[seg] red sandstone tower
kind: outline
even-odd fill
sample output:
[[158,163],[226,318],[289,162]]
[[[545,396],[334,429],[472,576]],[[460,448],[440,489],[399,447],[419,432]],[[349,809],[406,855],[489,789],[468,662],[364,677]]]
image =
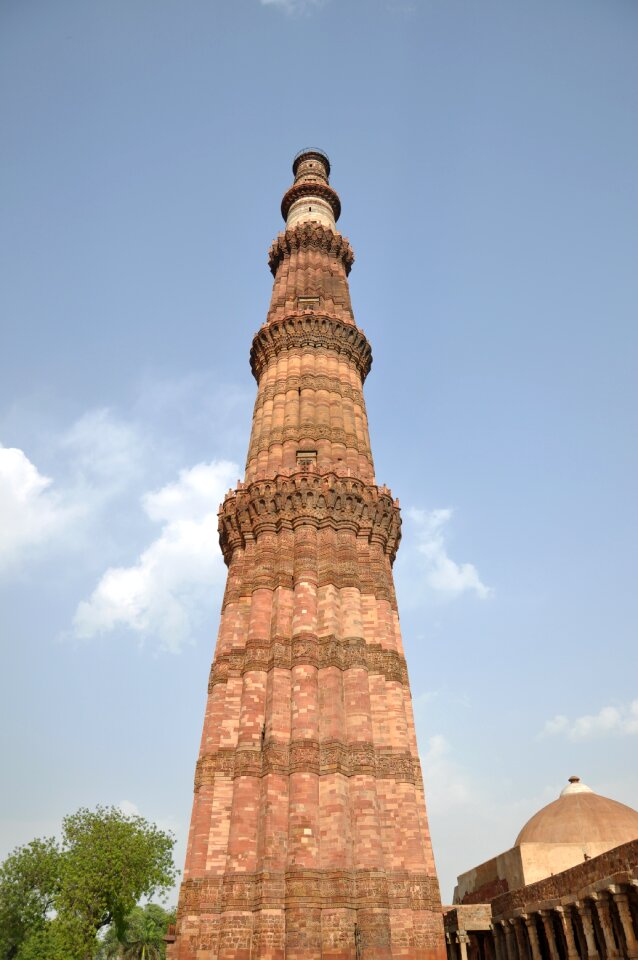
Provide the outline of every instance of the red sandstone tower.
[[303,150],[293,162],[295,181],[281,201],[286,230],[275,239],[268,256],[275,283],[267,319],[252,341],[251,364],[258,388],[244,482],[226,496],[219,513],[219,532],[228,574],[195,781],[195,794],[175,940],[168,950],[171,960],[384,960],[436,960],[445,956],[439,889],[430,842],[411,701],[391,569],[400,539],[400,509],[387,488],[376,486],[362,386],[371,364],[370,344],[354,321],[347,279],[354,257],[348,241],[336,231],[341,202],[329,183],[330,161],[321,151]]

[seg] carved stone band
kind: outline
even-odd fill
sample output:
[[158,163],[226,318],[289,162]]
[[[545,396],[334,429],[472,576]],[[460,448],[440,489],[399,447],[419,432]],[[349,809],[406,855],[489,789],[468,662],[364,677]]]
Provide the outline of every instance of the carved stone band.
[[[335,563],[335,550],[324,547],[318,549],[318,563],[319,569],[316,578],[306,573],[300,576],[306,583],[310,582],[318,588],[333,586],[338,590],[349,587],[355,588],[363,595],[372,596],[377,600],[386,600],[395,611],[398,607],[391,577],[381,563],[374,559],[367,566],[361,563],[339,562]],[[222,602],[222,610],[226,610],[229,605],[240,602],[245,598],[249,599],[256,589],[264,589],[275,590],[281,587],[287,590],[293,590],[296,580],[289,570],[281,569],[282,565],[290,566],[292,562],[291,556],[284,557],[279,552],[279,556],[266,562],[257,570],[254,563],[251,570],[243,570],[241,583],[235,578],[229,578]]]
[[198,759],[195,776],[195,790],[213,783],[217,774],[233,778],[241,776],[262,777],[272,773],[287,775],[299,772],[311,773],[321,776],[338,773],[348,777],[362,775],[414,784],[421,783],[421,771],[419,759],[410,755],[387,753],[370,743],[346,743],[335,740],[321,742],[310,740],[297,740],[287,743],[267,739],[263,746],[251,747],[224,748]]
[[303,437],[305,444],[309,441],[329,440],[333,444],[340,443],[364,456],[368,462],[373,463],[366,440],[360,442],[356,434],[331,425],[306,422],[298,424],[270,428],[267,434],[255,438],[248,449],[248,461],[262,451],[268,450],[277,444],[281,444],[289,440],[294,440],[298,444]]
[[211,669],[208,688],[210,693],[216,684],[226,682],[230,676],[241,676],[250,671],[269,671],[277,667],[287,669],[300,664],[309,664],[319,669],[333,667],[343,671],[362,666],[370,674],[381,675],[388,681],[395,681],[407,686],[408,682],[407,667],[404,657],[395,651],[383,649],[380,644],[368,644],[361,638],[348,638],[340,640],[333,636],[321,638],[311,635],[306,635],[291,641],[281,637],[269,642],[250,642],[246,649],[241,648],[215,657]]
[[371,348],[363,332],[353,324],[315,314],[300,313],[291,315],[263,326],[253,338],[250,356],[251,368],[257,382],[270,360],[279,355],[282,351],[307,348],[328,350],[343,356],[355,365],[363,382],[369,371],[372,361]]
[[235,549],[245,545],[246,539],[255,539],[264,531],[278,532],[282,529],[292,529],[301,522],[318,528],[347,529],[354,531],[358,537],[379,543],[393,563],[401,536],[401,522],[398,501],[393,500],[389,490],[349,477],[339,477],[334,474],[313,474],[304,472],[255,482],[228,493],[219,511],[218,524],[221,550],[228,565]]
[[223,877],[186,880],[182,886],[178,913],[182,915],[202,912],[215,913],[224,910],[255,910],[312,906],[320,908],[345,908],[360,909],[368,907],[420,910],[440,910],[440,898],[437,878],[429,875],[404,872],[328,870],[306,870],[302,872],[239,874],[226,873]]
[[344,382],[338,378],[320,374],[303,374],[298,376],[290,375],[286,378],[279,378],[260,389],[255,405],[255,411],[259,410],[267,401],[272,400],[279,394],[285,394],[291,390],[295,391],[307,389],[315,391],[326,391],[351,400],[358,406],[364,409],[363,394],[360,388],[354,388],[348,383]]

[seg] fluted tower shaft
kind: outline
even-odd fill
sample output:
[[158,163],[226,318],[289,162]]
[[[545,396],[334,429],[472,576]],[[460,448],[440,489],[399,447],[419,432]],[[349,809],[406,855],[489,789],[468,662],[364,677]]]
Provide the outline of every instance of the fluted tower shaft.
[[389,960],[393,958],[440,960],[445,956],[439,891],[429,834],[408,679],[391,570],[400,538],[400,509],[387,488],[376,486],[362,385],[372,363],[369,343],[354,321],[347,279],[354,258],[348,241],[336,231],[341,201],[329,183],[330,163],[321,151],[307,150],[293,164],[295,182],[281,201],[287,229],[275,239],[268,258],[275,281],[267,320],[252,341],[251,364],[258,386],[244,482],[226,496],[219,513],[219,533],[228,573],[195,780],[195,794],[175,941],[169,949],[170,960]]

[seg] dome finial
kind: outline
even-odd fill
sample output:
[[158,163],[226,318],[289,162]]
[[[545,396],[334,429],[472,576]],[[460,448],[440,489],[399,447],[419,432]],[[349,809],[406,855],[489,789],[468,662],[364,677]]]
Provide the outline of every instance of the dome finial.
[[568,785],[561,791],[560,796],[562,797],[580,793],[592,793],[592,789],[582,782],[580,777],[576,776],[570,776],[568,779]]

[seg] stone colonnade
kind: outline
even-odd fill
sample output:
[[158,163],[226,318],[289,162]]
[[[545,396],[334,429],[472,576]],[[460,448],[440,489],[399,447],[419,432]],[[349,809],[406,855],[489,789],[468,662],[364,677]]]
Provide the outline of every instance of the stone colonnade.
[[[480,943],[480,936],[462,931],[456,932],[458,960],[638,960],[638,881],[632,879],[625,883],[597,883],[590,889],[580,892],[577,899],[566,898],[529,905],[515,910],[508,916],[497,916],[492,919],[490,944]],[[472,942],[476,938],[476,947]]]

